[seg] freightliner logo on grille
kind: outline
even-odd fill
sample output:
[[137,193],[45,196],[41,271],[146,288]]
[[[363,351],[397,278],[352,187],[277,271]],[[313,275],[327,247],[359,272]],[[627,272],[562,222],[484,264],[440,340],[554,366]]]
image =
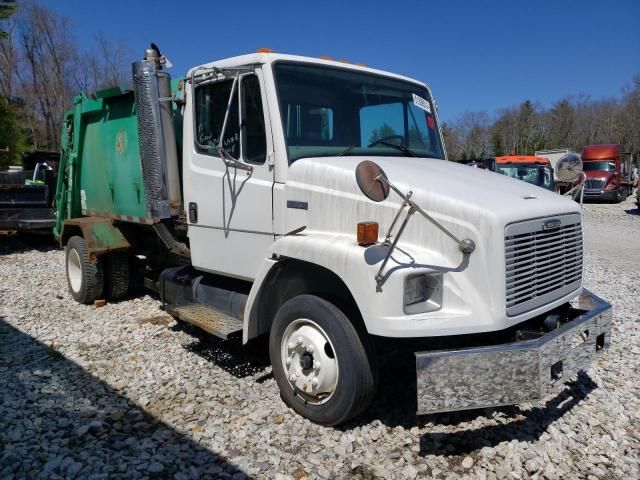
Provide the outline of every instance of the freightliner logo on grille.
[[554,230],[560,228],[562,224],[560,219],[552,219],[548,220],[543,223],[543,230],[547,231],[552,230]]

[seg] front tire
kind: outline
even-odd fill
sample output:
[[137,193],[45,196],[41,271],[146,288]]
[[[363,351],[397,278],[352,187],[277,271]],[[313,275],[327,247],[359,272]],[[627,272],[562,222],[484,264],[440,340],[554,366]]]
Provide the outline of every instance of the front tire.
[[270,357],[274,375],[284,401],[299,414],[319,424],[333,426],[343,423],[365,410],[375,394],[375,372],[372,349],[364,332],[359,333],[351,321],[334,305],[316,296],[306,294],[297,296],[284,303],[277,313],[272,324],[269,343]]
[[103,291],[104,281],[103,267],[101,258],[97,258],[92,263],[85,240],[81,237],[77,236],[73,236],[69,240],[66,247],[66,270],[68,287],[73,297],[77,302],[85,304],[91,304],[102,295]]

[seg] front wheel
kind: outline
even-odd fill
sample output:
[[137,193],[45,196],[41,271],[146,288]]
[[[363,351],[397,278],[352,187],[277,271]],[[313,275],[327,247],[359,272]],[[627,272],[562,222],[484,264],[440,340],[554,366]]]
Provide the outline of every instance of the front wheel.
[[334,305],[316,296],[307,294],[295,297],[284,303],[276,315],[271,329],[269,347],[273,373],[284,401],[298,413],[316,423],[332,426],[341,424],[360,413],[369,405],[375,392],[375,371],[372,352],[364,332],[359,333],[350,320]]

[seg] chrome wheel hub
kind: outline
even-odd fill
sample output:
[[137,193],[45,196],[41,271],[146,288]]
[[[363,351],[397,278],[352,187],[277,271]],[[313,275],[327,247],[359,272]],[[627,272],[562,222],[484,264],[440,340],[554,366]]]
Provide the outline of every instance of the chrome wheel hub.
[[327,401],[334,393],[338,378],[338,363],[333,346],[328,336],[321,327],[311,320],[307,319],[297,319],[288,326],[284,333],[281,346],[281,353],[282,365],[289,383],[296,393],[310,403],[321,404]]

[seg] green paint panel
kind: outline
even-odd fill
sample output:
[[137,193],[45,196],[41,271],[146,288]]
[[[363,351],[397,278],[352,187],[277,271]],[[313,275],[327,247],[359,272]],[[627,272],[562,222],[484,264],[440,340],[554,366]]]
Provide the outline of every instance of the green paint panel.
[[[148,223],[154,220],[148,216],[144,189],[138,137],[137,120],[133,91],[123,91],[119,87],[98,92],[93,99],[82,94],[73,99],[73,109],[66,113],[63,124],[61,143],[62,148],[56,196],[58,215],[54,235],[59,238],[64,220],[84,216],[128,216],[143,219]],[[181,156],[182,134],[182,117],[179,104],[184,100],[184,79],[174,79],[171,84],[172,93],[176,99],[173,108],[179,159]]]
[[86,239],[89,246],[90,245],[92,250],[102,250],[111,249],[115,247],[128,246],[128,243],[123,236],[122,233],[109,222],[89,224],[83,232],[91,237]]
[[147,211],[143,186],[133,92],[129,92],[122,95],[109,97],[95,101],[101,104],[99,109],[91,109],[82,115],[81,150],[81,161],[79,166],[81,210],[84,214],[105,215],[120,215],[140,217],[147,217]]

